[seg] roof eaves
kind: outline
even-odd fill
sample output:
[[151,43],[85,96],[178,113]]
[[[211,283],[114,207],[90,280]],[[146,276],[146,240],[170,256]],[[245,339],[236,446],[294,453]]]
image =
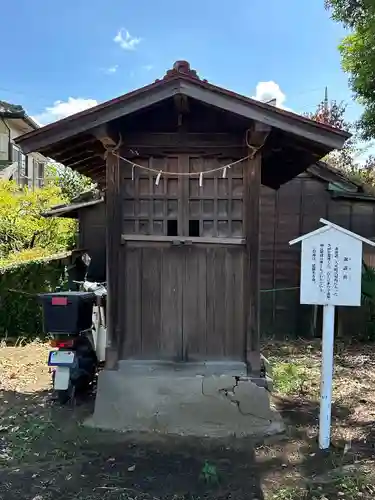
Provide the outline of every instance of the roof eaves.
[[47,211],[42,214],[43,217],[52,217],[66,214],[71,213],[83,208],[91,207],[104,202],[103,196],[102,198],[90,201],[79,203],[73,203],[65,205],[61,205],[53,207]]
[[338,191],[337,191],[331,191],[330,193],[332,198],[337,199],[348,199],[374,203],[375,201],[375,195],[368,194],[361,192]]
[[[348,191],[354,192],[358,192],[358,190],[363,190],[363,184],[353,179],[348,175],[341,171],[333,167],[327,163],[322,160],[316,162],[307,169],[308,173],[313,176],[321,179],[327,182],[333,182],[342,183],[346,185]],[[334,182],[330,176],[334,176],[335,180]],[[328,175],[325,174],[327,171]]]
[[26,140],[30,137],[34,137],[41,133],[47,132],[59,127],[76,121],[83,117],[89,116],[110,107],[121,103],[133,97],[153,89],[173,80],[178,80],[177,76],[176,78],[172,78],[166,81],[161,80],[157,80],[154,82],[138,89],[136,89],[120,96],[104,102],[90,108],[71,115],[49,124],[38,128],[38,130],[29,132],[17,138],[16,141],[21,140]]
[[[172,78],[164,82],[159,81],[142,88],[136,90],[117,98],[76,114],[22,135],[14,139],[16,144],[20,145],[26,154],[35,151],[43,150],[43,148],[55,142],[59,142],[73,135],[78,135],[90,129],[121,117],[125,114],[129,114],[157,103],[179,93],[179,78]],[[121,109],[120,105],[128,105],[128,109],[126,113],[121,113]],[[155,90],[155,95],[145,95],[148,90]],[[107,108],[107,114],[103,117],[100,113],[105,111]],[[135,97],[139,97],[139,101],[136,101]]]
[[184,81],[180,82],[181,88],[181,93],[189,97],[248,119],[264,123],[274,128],[304,139],[319,144],[324,147],[326,153],[334,149],[341,149],[346,140],[351,135],[346,132],[326,126],[314,121],[292,113],[285,114],[273,106],[265,103],[261,103],[252,99],[236,94],[230,91],[201,82]]
[[24,109],[21,105],[16,105],[9,103],[5,101],[0,101],[0,115],[2,118],[13,119],[19,119],[23,120],[31,127],[35,130],[39,129],[40,125],[35,122],[31,117],[29,117]]
[[266,111],[270,111],[283,117],[293,119],[305,124],[314,126],[318,129],[324,129],[329,132],[335,133],[347,139],[353,135],[350,132],[337,128],[321,122],[316,121],[288,110],[283,109],[273,105],[268,102],[264,102],[243,95],[215,85],[203,80],[196,81],[190,78],[182,77],[183,79],[188,80],[215,91],[220,92],[244,101]]
[[[312,140],[318,139],[332,149],[341,147],[346,139],[350,137],[350,133],[314,121],[296,114],[236,93],[190,76],[182,74],[178,74],[167,79],[157,81],[89,109],[63,119],[25,134],[17,138],[16,142],[28,148],[26,142],[30,139],[35,139],[35,150],[42,149],[43,140],[37,141],[36,139],[49,132],[54,136],[53,132],[63,131],[68,124],[72,125],[71,131],[73,134],[73,124],[78,124],[80,120],[109,109],[115,110],[117,106],[145,93],[164,87],[171,91],[160,94],[159,101],[173,95],[177,92],[196,98],[206,98],[208,104],[215,100],[210,93],[216,94],[218,98],[216,103],[222,104],[222,109],[231,104],[235,106],[239,114],[245,114],[248,118],[268,121],[269,125],[297,134],[304,128],[306,137]],[[82,132],[79,127],[74,131],[75,135]],[[230,102],[223,99],[234,99]],[[65,129],[67,134],[70,129]],[[175,87],[176,82],[180,84]],[[131,107],[129,113],[133,112]]]
[[34,130],[39,130],[41,127],[37,122],[28,115],[25,113],[23,118],[24,120],[29,126],[34,128]]

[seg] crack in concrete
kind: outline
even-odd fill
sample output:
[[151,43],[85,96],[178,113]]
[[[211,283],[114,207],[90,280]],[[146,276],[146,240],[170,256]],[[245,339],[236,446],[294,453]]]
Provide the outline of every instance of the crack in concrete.
[[[272,420],[268,418],[257,415],[251,412],[243,412],[241,408],[241,403],[239,399],[235,399],[236,393],[236,389],[239,385],[240,382],[249,383],[255,386],[257,386],[249,380],[239,376],[234,376],[235,384],[226,388],[222,388],[218,389],[219,396],[224,396],[225,399],[229,400],[230,403],[235,405],[241,415],[246,416],[251,416],[258,419],[266,421],[270,424],[272,424]],[[216,397],[211,395],[204,393],[204,382],[205,376],[202,379],[202,395],[210,397]]]

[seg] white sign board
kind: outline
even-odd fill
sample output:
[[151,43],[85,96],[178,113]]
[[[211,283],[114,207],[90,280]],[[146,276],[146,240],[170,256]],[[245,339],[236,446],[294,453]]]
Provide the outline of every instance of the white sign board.
[[361,302],[362,251],[362,241],[331,227],[324,231],[302,240],[301,270],[300,297],[300,304],[306,304],[345,306],[360,306]]
[[321,372],[321,394],[319,428],[319,445],[321,449],[327,449],[330,445],[331,407],[332,391],[335,306],[361,306],[362,251],[362,244],[365,243],[375,247],[375,243],[324,219],[319,219],[324,226],[318,229],[291,241],[290,245],[302,242],[301,267],[300,300],[301,304],[308,304],[323,305],[322,359]]

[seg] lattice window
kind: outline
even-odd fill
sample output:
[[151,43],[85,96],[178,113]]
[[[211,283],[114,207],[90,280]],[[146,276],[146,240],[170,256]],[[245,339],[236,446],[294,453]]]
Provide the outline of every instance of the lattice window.
[[[179,194],[179,180],[177,176],[161,176],[159,184],[155,183],[156,175],[137,168],[132,169],[131,165],[124,165],[125,172],[123,209],[124,219],[123,229],[125,234],[134,234],[164,236],[176,236],[182,234],[179,222],[179,208],[181,201]],[[165,171],[178,171],[178,157],[168,157],[164,158],[137,159],[138,164]]]
[[[243,233],[243,167],[240,163],[227,170],[225,179],[222,171],[204,175],[202,181],[202,186],[199,186],[199,178],[189,178],[188,197],[188,223],[187,232],[189,236],[212,237],[242,237]],[[225,165],[231,163],[232,159],[221,159],[219,163],[218,159],[208,159],[191,157],[189,163],[189,172],[207,171],[220,165]]]
[[[203,175],[201,187],[199,177],[162,176],[156,185],[156,174],[137,168],[132,169],[131,165],[123,165],[124,176],[123,187],[124,198],[123,203],[123,233],[127,235],[174,236],[212,238],[241,238],[243,234],[243,165],[239,164],[227,169],[225,179],[222,171]],[[198,172],[205,171],[234,162],[233,158],[204,158],[197,156],[178,155],[162,158],[137,158],[137,163],[164,172]]]

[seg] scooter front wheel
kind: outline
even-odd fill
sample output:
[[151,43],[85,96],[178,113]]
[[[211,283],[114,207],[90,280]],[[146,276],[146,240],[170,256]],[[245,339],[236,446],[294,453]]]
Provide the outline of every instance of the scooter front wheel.
[[65,405],[73,400],[72,391],[69,389],[65,390],[60,390],[56,391],[57,393],[57,397],[58,401],[61,405]]

